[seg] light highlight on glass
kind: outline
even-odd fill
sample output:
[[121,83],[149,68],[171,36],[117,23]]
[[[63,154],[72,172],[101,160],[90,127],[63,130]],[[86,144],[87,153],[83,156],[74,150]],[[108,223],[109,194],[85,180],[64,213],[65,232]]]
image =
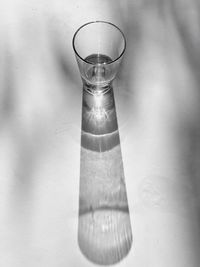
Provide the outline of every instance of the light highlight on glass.
[[111,23],[103,21],[96,21],[85,24],[78,29],[74,35],[73,40],[73,46],[75,53],[80,72],[85,88],[93,94],[97,93],[104,92],[108,89],[109,83],[113,81],[118,71],[123,54],[125,50],[126,44],[125,38],[123,33],[118,27]]

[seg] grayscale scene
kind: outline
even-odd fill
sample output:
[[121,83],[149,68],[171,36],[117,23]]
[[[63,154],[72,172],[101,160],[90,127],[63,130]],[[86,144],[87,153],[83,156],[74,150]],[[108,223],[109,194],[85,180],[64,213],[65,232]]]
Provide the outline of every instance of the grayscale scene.
[[196,0],[68,0],[2,0],[0,13],[0,267],[94,267],[98,266],[127,267],[200,267],[200,2]]

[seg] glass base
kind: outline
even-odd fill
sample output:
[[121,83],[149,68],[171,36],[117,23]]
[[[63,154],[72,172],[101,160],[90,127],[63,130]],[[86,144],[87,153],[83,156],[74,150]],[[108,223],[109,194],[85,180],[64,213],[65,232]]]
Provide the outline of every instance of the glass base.
[[90,84],[83,80],[83,90],[84,90],[93,95],[98,95],[107,93],[110,89],[111,91],[112,86],[111,83],[107,84],[103,86],[96,85]]

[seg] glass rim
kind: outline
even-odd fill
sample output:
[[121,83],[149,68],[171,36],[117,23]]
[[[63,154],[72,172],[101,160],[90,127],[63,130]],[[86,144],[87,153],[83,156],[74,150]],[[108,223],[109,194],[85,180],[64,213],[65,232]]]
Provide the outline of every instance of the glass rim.
[[103,23],[108,24],[116,28],[121,34],[123,38],[124,42],[124,46],[122,51],[118,57],[113,60],[109,62],[103,64],[109,65],[107,64],[111,64],[115,62],[121,58],[124,53],[126,49],[126,40],[125,36],[123,32],[119,27],[112,23],[108,21],[96,20],[98,21],[91,21],[84,24],[78,28],[75,32],[73,36],[72,43],[73,49],[75,53],[80,59],[88,64],[92,65],[96,65],[96,64],[86,60],[80,56],[75,47],[75,40],[76,36],[81,29],[86,26],[94,23]]

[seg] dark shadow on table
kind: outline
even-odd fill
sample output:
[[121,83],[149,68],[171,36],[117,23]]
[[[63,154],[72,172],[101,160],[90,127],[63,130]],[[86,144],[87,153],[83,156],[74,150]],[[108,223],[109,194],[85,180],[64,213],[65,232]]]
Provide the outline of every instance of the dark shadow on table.
[[114,99],[112,87],[108,92],[103,95],[92,95],[83,89],[82,122],[81,145],[80,180],[79,203],[78,243],[83,254],[92,262],[103,265],[107,265],[116,263],[123,259],[128,253],[131,247],[132,241],[132,235],[124,174],[120,143]]

